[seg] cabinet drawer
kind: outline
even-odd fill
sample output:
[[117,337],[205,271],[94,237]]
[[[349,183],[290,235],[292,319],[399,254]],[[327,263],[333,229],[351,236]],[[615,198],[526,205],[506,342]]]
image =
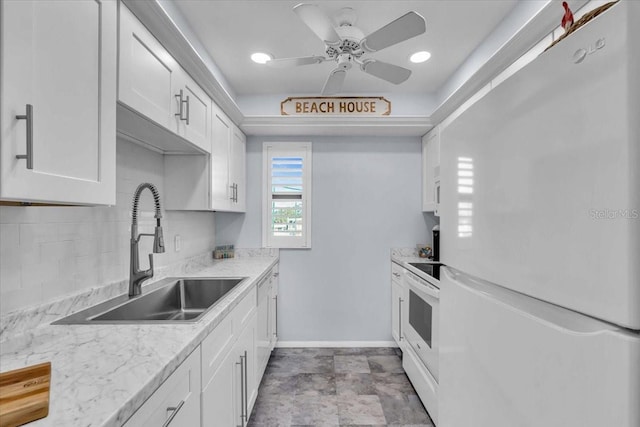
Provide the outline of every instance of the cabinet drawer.
[[167,426],[194,427],[200,425],[200,379],[200,347],[198,347],[162,384],[154,393],[133,415],[123,427],[136,427],[140,426],[149,427],[164,426],[172,416],[173,420]]
[[223,359],[231,348],[234,341],[234,312],[232,312],[218,325],[214,329],[201,344],[202,352],[202,382],[203,388],[207,386]]
[[402,283],[402,276],[405,270],[404,268],[393,262],[391,264],[392,280],[400,284]]
[[234,323],[233,327],[234,331],[234,334],[239,334],[244,328],[250,319],[252,315],[256,309],[257,305],[257,290],[254,286],[251,290],[233,310]]

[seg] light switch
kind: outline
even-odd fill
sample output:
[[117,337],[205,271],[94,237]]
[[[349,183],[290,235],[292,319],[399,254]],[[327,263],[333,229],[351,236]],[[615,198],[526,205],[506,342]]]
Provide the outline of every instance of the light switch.
[[174,246],[175,252],[179,252],[181,249],[181,237],[178,233],[174,238]]

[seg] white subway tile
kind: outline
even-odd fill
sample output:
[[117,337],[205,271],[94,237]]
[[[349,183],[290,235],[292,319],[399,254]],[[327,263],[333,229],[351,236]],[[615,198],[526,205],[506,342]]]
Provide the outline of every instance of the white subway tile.
[[42,223],[40,224],[20,224],[19,235],[20,233],[20,244],[21,248],[30,248],[44,242],[53,242],[58,240],[58,230],[56,224],[46,223]]
[[19,228],[18,224],[0,224],[0,257],[2,257],[9,253],[19,253]]
[[73,241],[59,241],[57,242],[46,242],[40,244],[40,258],[42,262],[57,261],[65,259],[71,259],[75,257],[75,246]]
[[34,266],[23,266],[21,273],[21,282],[23,288],[31,288],[39,286],[46,280],[50,280],[58,276],[58,260],[54,261],[42,262]]

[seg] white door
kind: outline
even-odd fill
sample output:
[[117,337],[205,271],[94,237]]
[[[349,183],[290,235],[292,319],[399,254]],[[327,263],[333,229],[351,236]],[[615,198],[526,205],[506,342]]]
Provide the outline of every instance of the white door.
[[175,74],[181,71],[180,66],[174,59],[144,26],[137,19],[130,10],[121,3],[120,8],[120,22],[119,85],[118,100],[139,113],[167,129],[176,132],[176,106],[178,102],[179,89],[176,82]]
[[176,92],[174,117],[176,133],[202,149],[207,153],[211,153],[211,100],[207,94],[188,76],[184,70],[181,69],[173,75],[176,79]]
[[269,304],[269,324],[270,346],[270,352],[274,349],[277,341],[278,301],[278,292],[279,272],[276,270],[273,274],[271,279],[272,281],[272,286]]
[[[1,171],[0,198],[7,200],[80,204],[115,204],[115,118],[117,17],[115,1],[3,1],[0,6],[2,23],[1,100]],[[31,140],[30,160],[15,157],[27,154],[27,139]],[[27,105],[32,105],[31,112],[27,115]]]
[[212,119],[212,132],[211,165],[212,166],[211,175],[212,180],[211,191],[211,209],[225,211],[230,210],[232,193],[229,181],[229,162],[231,135],[231,122],[228,118],[218,107],[214,105]]
[[458,273],[447,267],[442,269],[440,301],[441,305],[440,380],[439,427],[489,426],[494,427],[598,427],[602,426],[637,427],[640,423],[640,335],[591,318]]
[[256,320],[257,316],[255,313],[248,322],[245,328],[239,337],[236,346],[239,356],[245,357],[245,370],[242,376],[244,382],[245,396],[245,411],[247,419],[251,413],[254,404],[257,397],[258,388],[258,384],[256,372]]
[[230,154],[230,181],[235,187],[234,201],[231,206],[232,211],[241,212],[246,211],[246,168],[245,164],[246,160],[246,137],[235,124],[232,130],[233,131]]
[[240,365],[240,358],[232,348],[219,366],[202,392],[202,427],[235,426],[241,424],[240,413],[240,394],[241,392],[239,379]]

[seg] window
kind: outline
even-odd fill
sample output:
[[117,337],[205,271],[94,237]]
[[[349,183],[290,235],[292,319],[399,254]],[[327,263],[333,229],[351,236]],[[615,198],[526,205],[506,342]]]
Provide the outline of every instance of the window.
[[265,142],[263,148],[263,243],[263,247],[286,248],[311,248],[311,166],[312,162],[311,143],[287,143]]

